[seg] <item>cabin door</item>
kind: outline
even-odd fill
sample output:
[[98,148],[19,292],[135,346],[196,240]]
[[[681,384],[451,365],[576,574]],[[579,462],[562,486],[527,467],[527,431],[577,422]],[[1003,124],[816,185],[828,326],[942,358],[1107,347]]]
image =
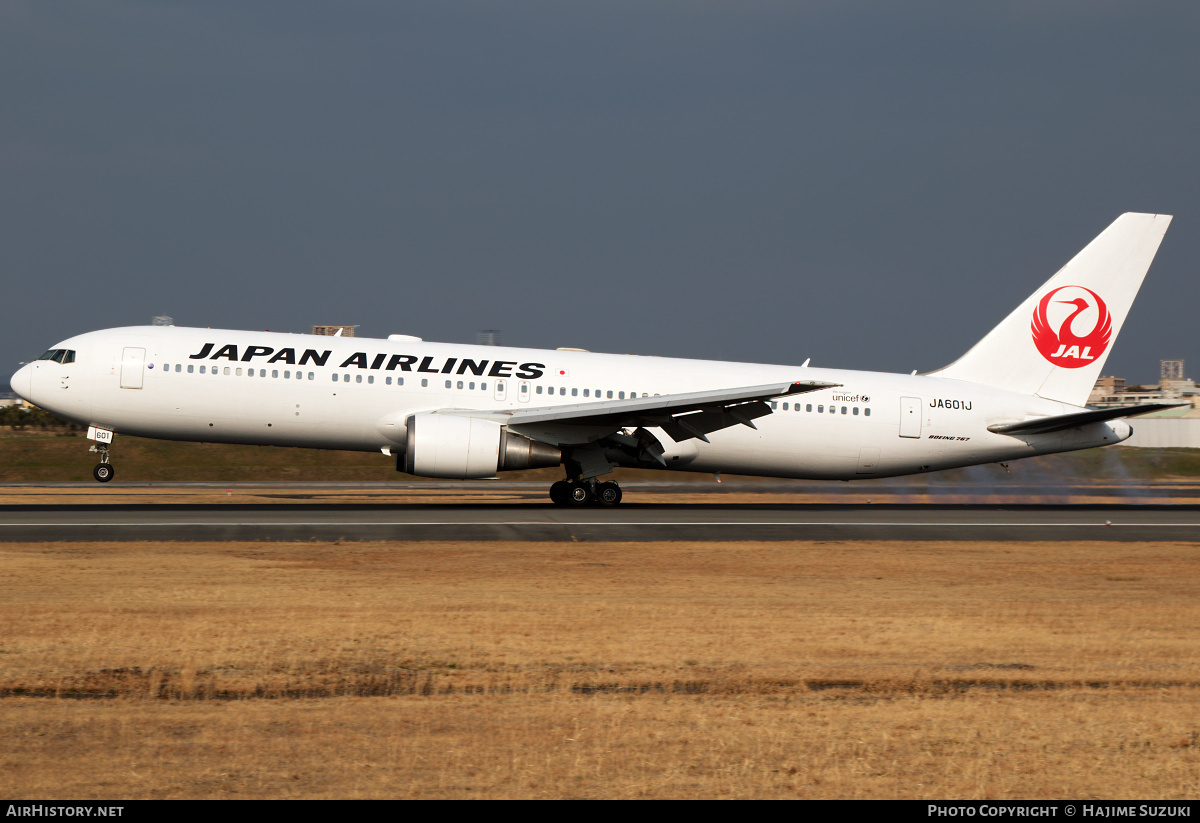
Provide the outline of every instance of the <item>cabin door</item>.
[[120,383],[120,388],[139,389],[143,388],[143,374],[146,349],[138,347],[125,347],[123,351],[121,364]]
[[922,410],[920,398],[908,397],[901,397],[899,436],[907,438],[921,438],[921,418]]

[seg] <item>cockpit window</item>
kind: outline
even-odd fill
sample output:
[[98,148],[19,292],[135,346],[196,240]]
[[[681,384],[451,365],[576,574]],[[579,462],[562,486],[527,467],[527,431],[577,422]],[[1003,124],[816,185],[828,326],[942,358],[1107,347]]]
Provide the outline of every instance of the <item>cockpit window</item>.
[[39,360],[52,360],[63,364],[75,362],[75,351],[62,349],[57,349],[48,351],[39,358]]
[[63,357],[60,363],[67,364],[75,362],[75,350],[63,350]]

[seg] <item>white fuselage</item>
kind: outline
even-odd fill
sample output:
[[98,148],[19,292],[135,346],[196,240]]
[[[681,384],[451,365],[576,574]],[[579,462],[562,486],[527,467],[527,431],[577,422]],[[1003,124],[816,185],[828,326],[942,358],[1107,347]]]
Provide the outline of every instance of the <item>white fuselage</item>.
[[67,419],[124,434],[165,439],[371,451],[403,449],[405,419],[412,414],[443,409],[514,410],[804,380],[827,381],[841,386],[778,399],[771,414],[754,421],[757,428],[737,425],[710,433],[708,444],[694,438],[677,443],[660,433],[668,469],[800,478],[849,479],[902,475],[1116,443],[1130,436],[1129,424],[1118,420],[1040,435],[1011,436],[989,432],[988,425],[1079,411],[1079,407],[954,379],[815,368],[425,342],[171,327],[131,327],[86,333],[56,345],[74,352],[74,363],[39,360],[22,367],[12,379],[13,390],[29,401]]

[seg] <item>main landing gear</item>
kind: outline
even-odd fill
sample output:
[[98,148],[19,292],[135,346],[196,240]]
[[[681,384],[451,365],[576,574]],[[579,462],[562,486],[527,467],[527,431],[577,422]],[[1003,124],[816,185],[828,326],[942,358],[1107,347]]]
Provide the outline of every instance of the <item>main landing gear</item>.
[[622,493],[618,484],[610,481],[598,482],[592,478],[588,480],[562,480],[551,485],[549,494],[552,501],[558,505],[571,505],[580,506],[601,504],[606,505],[618,505],[622,499]]
[[97,481],[102,483],[110,481],[115,476],[115,470],[113,466],[109,461],[108,444],[104,443],[96,443],[89,451],[99,453],[100,459],[100,463],[95,466],[93,470],[93,476]]

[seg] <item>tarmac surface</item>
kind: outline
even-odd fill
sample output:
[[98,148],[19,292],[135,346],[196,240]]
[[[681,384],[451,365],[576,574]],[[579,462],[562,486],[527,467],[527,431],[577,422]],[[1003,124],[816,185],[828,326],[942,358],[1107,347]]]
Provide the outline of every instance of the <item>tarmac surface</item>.
[[[543,483],[438,484],[437,490],[508,491],[510,499],[500,501],[463,498],[393,505],[383,502],[315,502],[328,490],[385,488],[366,484],[288,484],[285,493],[269,493],[270,503],[26,503],[0,506],[0,540],[7,542],[84,541],[500,541],[504,540],[606,542],[788,540],[847,541],[857,540],[1162,541],[1200,542],[1200,503],[1010,503],[784,502],[765,496],[763,502],[730,501],[689,484],[669,487],[670,491],[696,496],[692,502],[656,502],[667,491],[626,488],[626,502],[617,507],[558,507],[547,501]],[[143,488],[223,489],[231,484],[158,484],[143,484]],[[281,487],[277,484],[236,484],[240,489]],[[72,488],[74,484],[23,484],[28,487]],[[427,491],[429,484],[411,484]],[[394,495],[398,486],[385,487]]]

